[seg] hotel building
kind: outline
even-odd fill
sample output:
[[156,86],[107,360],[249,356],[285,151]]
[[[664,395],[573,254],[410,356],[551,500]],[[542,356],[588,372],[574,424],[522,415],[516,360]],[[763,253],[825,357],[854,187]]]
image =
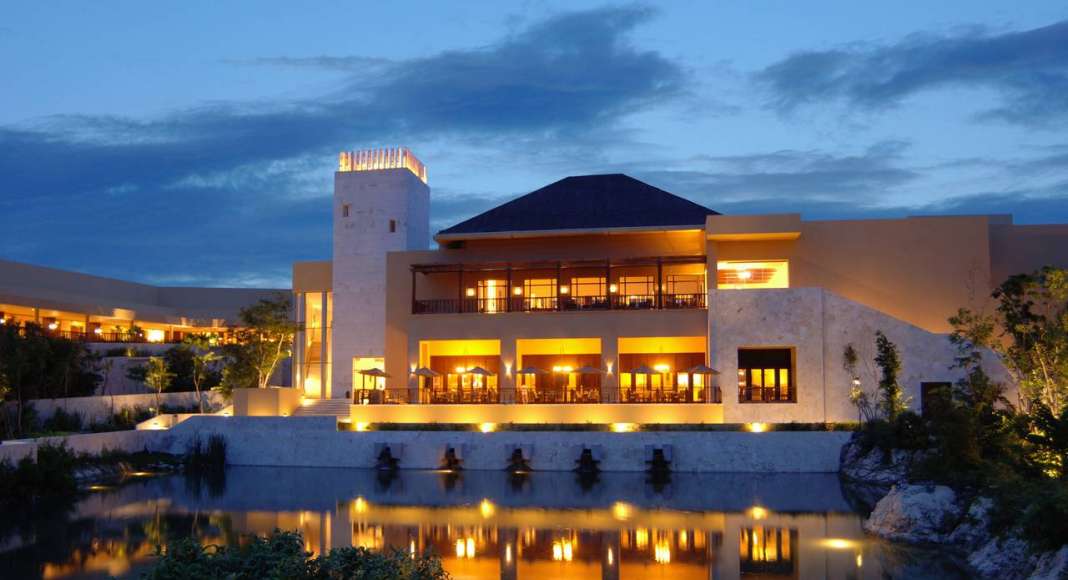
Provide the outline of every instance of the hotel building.
[[[294,382],[308,398],[350,399],[354,422],[547,423],[661,423],[838,422],[858,419],[848,395],[854,384],[874,390],[874,332],[883,331],[902,351],[901,383],[915,410],[923,408],[924,393],[957,379],[946,320],[960,308],[988,308],[989,292],[1008,276],[1048,265],[1068,267],[1068,225],[1015,225],[1008,215],[947,216],[860,220],[805,220],[798,214],[728,216],[623,174],[567,177],[434,234],[437,249],[430,250],[427,169],[406,148],[343,153],[335,176],[333,261],[294,264],[293,285],[301,328],[294,353]],[[843,351],[851,344],[862,358],[855,378],[843,368]]]

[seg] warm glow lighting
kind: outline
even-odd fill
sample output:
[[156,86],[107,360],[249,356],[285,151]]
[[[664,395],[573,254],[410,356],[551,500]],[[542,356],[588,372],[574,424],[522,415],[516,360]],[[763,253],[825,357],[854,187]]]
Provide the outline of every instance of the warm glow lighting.
[[474,297],[476,293],[474,288],[467,288],[466,291],[466,295],[469,297]]
[[856,557],[856,566],[858,567],[862,567],[863,565],[863,558],[862,554],[857,554]]
[[610,566],[614,565],[614,552],[613,550],[610,546],[607,551],[607,564]]
[[427,171],[425,165],[418,159],[405,147],[389,148],[341,152],[339,156],[338,172],[357,172],[390,169],[407,169],[422,181],[427,184]]
[[463,558],[465,555],[465,547],[463,539],[457,539],[455,547],[456,555],[459,558]]
[[654,549],[654,560],[660,564],[668,564],[671,560],[671,555],[670,546],[666,541],[656,542]]
[[47,327],[50,330],[56,330],[58,327],[58,323],[54,322],[50,323],[49,323]]
[[414,540],[411,540],[409,546],[409,551],[410,557],[414,559],[416,555],[416,545]]
[[569,292],[569,287],[565,285],[560,287],[560,293],[563,294],[568,294]]
[[362,496],[358,496],[355,500],[354,504],[354,508],[357,513],[362,514],[367,512],[369,507],[368,503]]
[[511,362],[506,362],[505,365],[506,376],[511,376],[512,366]]
[[370,424],[367,422],[355,422],[354,427],[355,431],[359,432],[363,432],[368,431]]
[[617,293],[618,291],[618,286],[615,284],[610,284],[609,289],[610,293]]
[[658,364],[654,366],[654,370],[655,370],[660,373],[666,373],[670,371],[670,366],[666,364]]
[[751,422],[753,423],[748,423],[746,427],[749,432],[756,433],[764,433],[767,429],[767,424],[762,422]]
[[514,295],[518,296],[522,295],[522,288],[517,286],[518,287],[514,287],[513,292]]
[[505,549],[505,562],[510,565],[512,561],[512,548],[511,544],[506,544]]
[[554,561],[565,561],[569,562],[573,560],[574,552],[574,543],[570,540],[561,540],[559,541],[554,541],[552,545],[552,556]]
[[496,423],[488,422],[484,422],[479,425],[479,430],[483,433],[487,433],[494,432],[497,426]]
[[855,548],[859,544],[855,541],[841,538],[826,538],[820,542],[821,546],[828,549],[839,550],[846,550]]
[[160,343],[164,341],[165,337],[165,333],[163,330],[155,329],[148,329],[145,334],[146,340],[149,342]]
[[624,502],[615,502],[612,507],[613,517],[619,521],[627,521],[631,516],[633,509],[631,505]]
[[742,269],[737,274],[739,279],[743,280],[747,280],[751,279],[752,275],[750,271],[746,269]]
[[475,555],[475,543],[473,538],[466,538],[466,558],[473,558]]
[[611,375],[613,371],[613,362],[611,361],[606,361],[606,365],[607,375]]
[[765,519],[768,515],[768,511],[764,508],[760,506],[754,506],[748,509],[748,513],[749,517],[755,520],[761,520]]
[[103,332],[102,328],[98,327],[97,326],[94,330],[94,334],[99,335],[101,335]]
[[458,366],[454,369],[457,374],[463,374],[466,372],[466,368],[463,366]]
[[637,423],[613,423],[611,427],[612,431],[618,433],[625,433],[632,432],[637,430]]
[[483,518],[489,518],[493,516],[495,512],[495,508],[494,504],[487,499],[483,499],[480,503],[479,509],[481,514]]

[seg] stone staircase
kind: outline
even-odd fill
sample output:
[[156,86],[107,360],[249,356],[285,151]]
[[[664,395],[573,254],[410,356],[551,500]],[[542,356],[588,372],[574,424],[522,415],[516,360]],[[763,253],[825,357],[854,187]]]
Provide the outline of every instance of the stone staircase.
[[294,411],[293,416],[297,417],[304,416],[325,416],[348,417],[351,411],[351,402],[347,399],[330,399],[312,400],[308,399]]

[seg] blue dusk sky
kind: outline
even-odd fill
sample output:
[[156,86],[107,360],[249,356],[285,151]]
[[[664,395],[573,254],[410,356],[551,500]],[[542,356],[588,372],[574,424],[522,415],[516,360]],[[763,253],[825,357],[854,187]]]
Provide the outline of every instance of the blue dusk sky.
[[339,150],[408,145],[428,166],[434,231],[567,175],[623,172],[726,213],[799,212],[811,219],[966,213],[1013,213],[1017,223],[1068,222],[1068,5],[1060,1],[819,2],[736,0],[618,4],[568,2],[4,2],[0,13],[0,258],[166,285],[287,286],[292,261],[330,258],[332,176]]

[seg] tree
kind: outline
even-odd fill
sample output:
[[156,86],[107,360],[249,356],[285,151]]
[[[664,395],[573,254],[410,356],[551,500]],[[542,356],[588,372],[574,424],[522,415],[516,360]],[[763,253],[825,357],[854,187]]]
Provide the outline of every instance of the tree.
[[[965,342],[980,347],[966,352],[961,356],[980,357],[978,348],[989,349],[997,355],[1019,386],[1021,407],[1026,411],[1037,401],[1045,405],[1054,416],[1059,416],[1068,406],[1068,270],[1046,267],[1029,274],[1021,274],[1010,277],[991,294],[997,303],[995,315],[961,309],[950,321],[955,330],[951,338],[957,344]],[[958,359],[958,365],[970,362]]]
[[900,356],[896,345],[888,339],[882,331],[876,331],[876,353],[875,361],[880,370],[880,376],[878,384],[879,393],[877,406],[887,421],[894,422],[897,418],[907,407],[907,403],[897,377],[901,367]]
[[145,367],[144,383],[156,391],[156,413],[159,414],[161,410],[161,398],[162,392],[168,389],[174,379],[174,374],[168,370],[165,360],[160,357],[150,357]]
[[291,302],[288,295],[281,294],[274,298],[260,300],[257,304],[241,309],[239,317],[242,327],[237,333],[237,343],[225,348],[228,360],[223,373],[222,391],[228,393],[234,388],[254,387],[266,388],[279,363],[290,356],[296,327],[290,316]]
[[220,358],[218,354],[212,350],[212,338],[205,336],[193,336],[186,339],[186,345],[192,352],[193,356],[192,381],[196,394],[200,413],[204,413],[204,404],[202,394],[202,388],[217,375],[213,367]]

